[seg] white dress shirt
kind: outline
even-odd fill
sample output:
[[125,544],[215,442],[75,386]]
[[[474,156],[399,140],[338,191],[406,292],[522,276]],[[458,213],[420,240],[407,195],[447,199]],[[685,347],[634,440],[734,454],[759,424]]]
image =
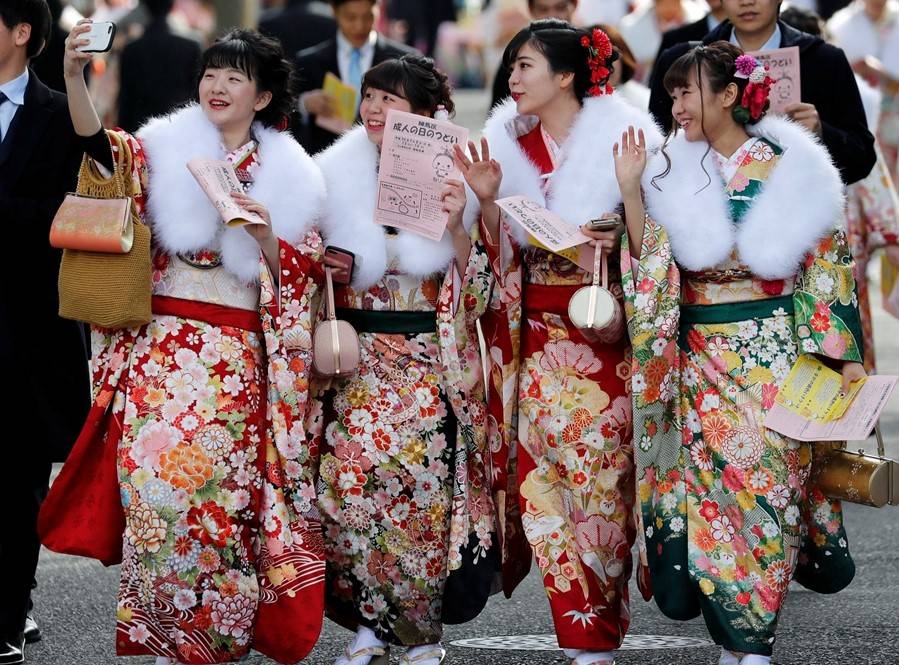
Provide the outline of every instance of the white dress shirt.
[[[355,47],[338,30],[337,37],[337,51],[339,71],[339,75],[342,81],[347,82],[349,74],[350,61],[351,55]],[[365,72],[372,67],[376,42],[377,42],[377,31],[372,31],[367,42],[360,49],[360,61],[361,73],[364,77]]]
[[27,67],[22,74],[15,78],[3,84],[0,84],[0,92],[3,92],[6,98],[0,105],[0,135],[4,140],[15,115],[20,107],[24,105],[24,99],[29,79],[29,72]]
[[[779,24],[775,24],[775,29],[769,40],[757,51],[766,51],[780,48],[781,42],[781,31]],[[734,29],[731,33],[730,42],[738,47],[743,48],[736,36],[736,30]]]

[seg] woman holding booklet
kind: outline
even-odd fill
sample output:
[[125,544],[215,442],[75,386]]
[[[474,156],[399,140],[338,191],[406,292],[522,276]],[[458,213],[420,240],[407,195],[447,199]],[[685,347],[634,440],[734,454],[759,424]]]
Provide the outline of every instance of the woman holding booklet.
[[853,574],[839,502],[828,501],[809,481],[814,458],[811,446],[764,428],[766,415],[799,354],[813,354],[842,372],[843,388],[864,375],[858,307],[851,256],[842,230],[843,200],[840,176],[819,140],[793,121],[765,116],[771,82],[763,65],[727,42],[718,42],[692,50],[675,62],[664,78],[679,128],[648,164],[644,136],[630,127],[615,147],[616,172],[624,199],[631,258],[623,279],[636,367],[632,379],[639,497],[656,602],[666,615],[683,621],[702,614],[712,638],[722,646],[721,665],[763,665],[770,662],[778,616],[792,578],[817,591],[834,592],[848,584]]
[[447,179],[442,192],[443,210],[450,218],[441,241],[376,224],[379,160],[389,110],[441,118],[454,110],[447,79],[428,58],[408,55],[374,66],[362,79],[361,123],[316,158],[326,180],[329,195],[320,228],[328,245],[356,255],[355,271],[336,292],[337,317],[350,322],[358,333],[362,354],[357,373],[347,378],[320,380],[314,386],[315,404],[307,427],[320,454],[319,505],[323,518],[327,560],[327,607],[329,617],[357,633],[338,661],[339,665],[388,663],[390,644],[409,647],[399,662],[409,665],[438,665],[446,655],[440,644],[443,622],[459,623],[475,617],[485,604],[498,561],[494,511],[485,461],[486,421],[482,365],[475,323],[486,306],[490,278],[487,256],[478,239],[461,224],[466,197],[462,181]]
[[[105,514],[94,520],[121,520],[122,564],[117,610],[117,654],[159,656],[157,663],[216,663],[244,659],[253,647],[284,663],[300,661],[315,644],[321,627],[324,568],[314,491],[315,460],[303,431],[310,361],[311,305],[321,279],[321,239],[312,225],[324,205],[325,186],[318,168],[293,139],[277,130],[290,107],[290,67],[279,44],[253,31],[234,30],[203,53],[197,103],[151,121],[133,136],[123,135],[131,160],[137,209],[153,234],[153,318],[149,324],[133,329],[93,330],[93,408],[73,455],[115,454],[121,505],[87,507]],[[86,91],[82,70],[92,56],[78,51],[90,21],[81,21],[66,43],[65,72],[70,110],[76,133],[88,138],[90,157],[112,170],[110,145]],[[185,165],[197,157],[230,161],[244,190],[233,199],[267,223],[229,228]],[[81,498],[96,496],[92,478],[67,477],[67,464],[46,502],[64,516],[52,529],[84,529]]]
[[[588,247],[588,266],[578,265],[578,251],[562,256],[538,247],[525,231],[507,218],[501,221],[497,198],[522,194],[561,217],[573,228],[580,228],[607,254],[614,254],[622,230],[590,231],[587,223],[619,208],[621,200],[610,157],[612,146],[629,124],[639,124],[657,145],[662,139],[648,115],[621,101],[608,84],[614,56],[608,37],[598,29],[588,33],[556,19],[533,22],[513,39],[503,56],[510,73],[512,98],[496,108],[486,125],[480,153],[471,143],[468,156],[456,153],[474,197],[467,218],[480,216],[482,233],[498,285],[488,315],[481,319],[491,362],[489,375],[490,445],[494,468],[494,490],[504,501],[504,588],[508,595],[528,572],[533,548],[550,603],[559,644],[576,665],[611,664],[629,626],[628,583],[632,568],[630,551],[635,539],[632,428],[629,393],[630,347],[623,325],[602,335],[577,327],[569,316],[568,303],[579,289],[592,281],[594,246]],[[620,272],[614,260],[610,270],[610,289],[621,306]]]

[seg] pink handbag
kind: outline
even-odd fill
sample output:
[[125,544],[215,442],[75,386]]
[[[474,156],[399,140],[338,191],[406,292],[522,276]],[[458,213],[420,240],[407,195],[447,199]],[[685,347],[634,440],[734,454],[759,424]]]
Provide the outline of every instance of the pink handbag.
[[597,245],[594,258],[593,281],[591,285],[580,289],[571,297],[568,308],[569,318],[576,327],[583,330],[592,330],[602,343],[613,343],[619,340],[625,331],[625,319],[621,305],[608,288],[608,262],[599,245]]
[[360,343],[355,329],[348,322],[336,319],[335,302],[331,267],[325,266],[326,283],[325,302],[327,309],[327,318],[316,326],[313,336],[313,370],[319,375],[325,377],[344,377],[353,374],[357,369],[360,359]]

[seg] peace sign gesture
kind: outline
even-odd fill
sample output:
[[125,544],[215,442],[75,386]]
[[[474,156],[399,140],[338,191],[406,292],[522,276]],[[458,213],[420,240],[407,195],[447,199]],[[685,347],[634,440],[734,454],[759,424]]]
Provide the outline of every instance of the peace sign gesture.
[[468,148],[471,158],[467,156],[458,144],[454,146],[454,160],[469,186],[482,204],[486,202],[494,202],[497,198],[502,180],[502,171],[499,163],[490,158],[489,146],[486,138],[482,138],[480,156],[474,142],[468,141]]

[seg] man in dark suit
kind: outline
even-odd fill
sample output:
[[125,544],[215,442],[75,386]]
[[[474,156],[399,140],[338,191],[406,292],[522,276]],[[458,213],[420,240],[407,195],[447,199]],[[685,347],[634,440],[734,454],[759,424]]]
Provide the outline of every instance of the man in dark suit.
[[124,47],[120,61],[120,82],[118,124],[127,131],[134,132],[152,117],[167,114],[175,107],[187,102],[195,97],[197,88],[197,69],[201,53],[200,45],[195,41],[172,33],[166,22],[175,0],[141,0],[152,18],[143,35]]
[[723,0],[706,0],[711,10],[706,16],[695,22],[667,31],[663,35],[657,57],[669,48],[680,43],[701,41],[705,36],[719,25],[726,18],[723,6]]
[[[533,21],[551,18],[563,20],[572,23],[578,4],[578,0],[528,0],[528,8]],[[501,62],[493,82],[490,109],[510,95],[509,82],[510,73]]]
[[[747,52],[797,46],[800,54],[801,102],[786,108],[789,116],[820,137],[840,171],[844,182],[850,184],[862,179],[869,174],[875,163],[874,138],[868,130],[864,110],[853,72],[842,50],[826,43],[819,38],[799,31],[778,20],[781,0],[723,0],[727,19],[701,41],[706,44],[719,40],[733,41]],[[650,112],[663,128],[672,128],[671,100],[663,84],[665,74],[676,59],[691,48],[691,44],[683,43],[666,50],[659,58],[651,85]]]
[[286,54],[294,54],[320,43],[324,39],[333,39],[337,29],[335,20],[329,16],[325,16],[309,9],[309,0],[288,0],[287,6],[283,9],[267,11],[260,20],[259,27],[260,31],[280,40]]
[[326,74],[330,72],[358,91],[364,74],[369,68],[386,60],[398,58],[414,50],[402,44],[386,39],[374,30],[377,0],[331,0],[338,29],[335,37],[299,53],[296,59],[299,91],[298,112],[293,114],[292,129],[294,135],[311,155],[326,148],[337,139],[338,135],[317,125],[316,120],[319,115],[325,118],[334,116],[334,104],[331,96],[322,90]]
[[[50,33],[50,15],[46,0],[0,0],[0,173],[0,220],[4,229],[4,243],[12,254],[0,264],[0,365],[4,370],[0,399],[4,413],[26,436],[12,438],[7,434],[3,443],[3,471],[0,475],[0,504],[5,508],[0,537],[0,665],[23,663],[26,621],[40,545],[36,531],[37,513],[47,489],[52,462],[64,460],[84,421],[89,404],[89,380],[81,325],[58,318],[57,281],[60,253],[48,245],[49,224],[66,192],[74,189],[82,151],[69,117],[65,95],[48,89],[28,67],[29,60],[40,52]],[[29,641],[40,639],[36,624],[29,624]]]

